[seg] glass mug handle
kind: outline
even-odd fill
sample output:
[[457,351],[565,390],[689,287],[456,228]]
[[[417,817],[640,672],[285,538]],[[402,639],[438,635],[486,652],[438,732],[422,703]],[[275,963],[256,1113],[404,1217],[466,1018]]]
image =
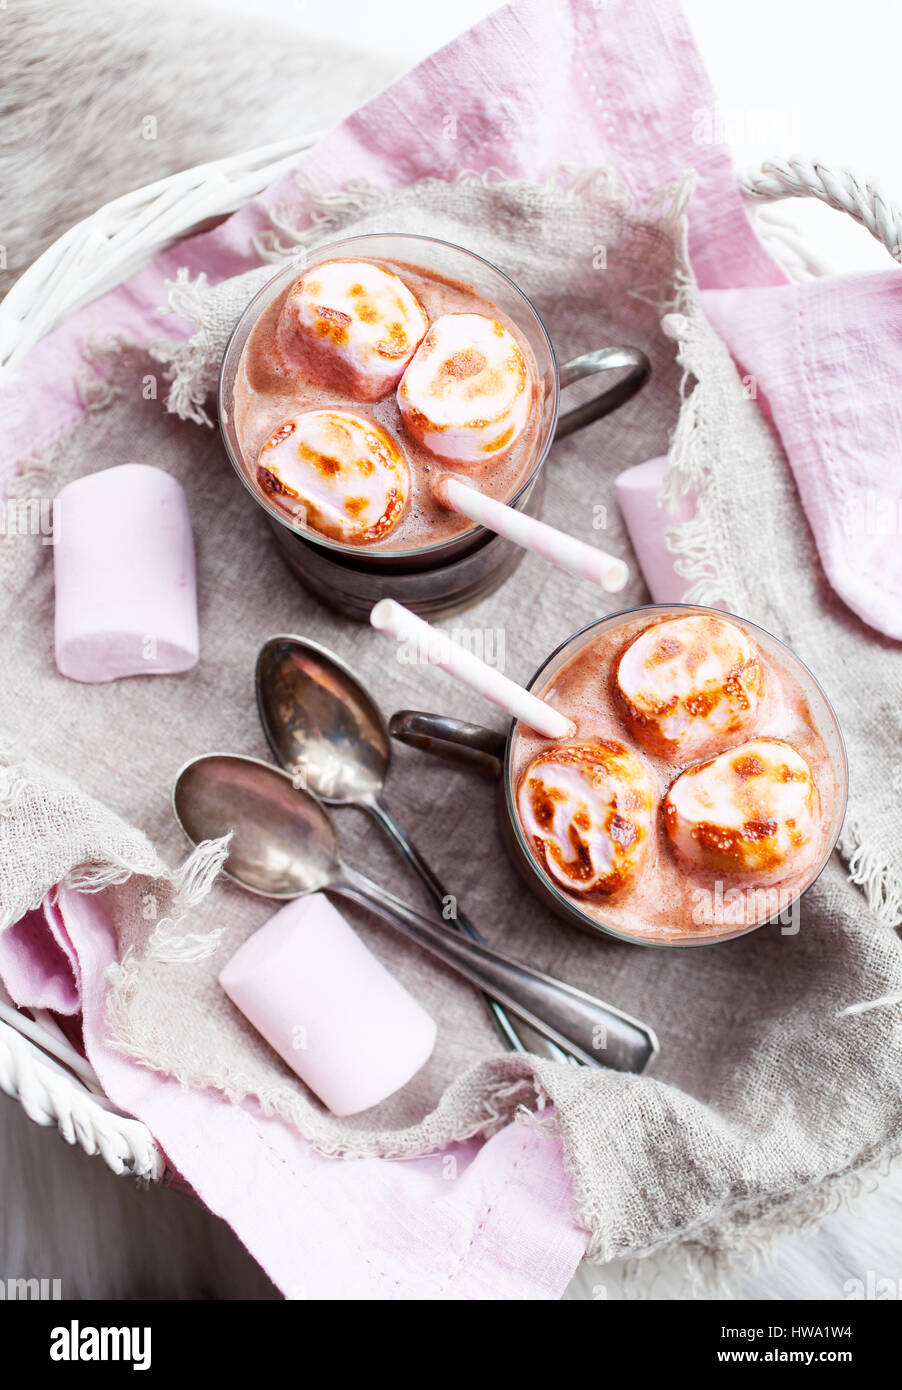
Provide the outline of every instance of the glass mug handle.
[[633,347],[614,347],[594,350],[575,357],[559,367],[560,386],[562,392],[577,382],[596,374],[624,368],[629,368],[626,376],[599,391],[597,395],[559,416],[554,437],[555,441],[561,439],[610,413],[637,393],[649,378],[651,371],[649,359],[641,350]]
[[392,737],[412,747],[449,761],[475,765],[495,778],[501,774],[507,741],[506,735],[479,725],[436,714],[403,709],[392,715],[389,721],[389,731]]

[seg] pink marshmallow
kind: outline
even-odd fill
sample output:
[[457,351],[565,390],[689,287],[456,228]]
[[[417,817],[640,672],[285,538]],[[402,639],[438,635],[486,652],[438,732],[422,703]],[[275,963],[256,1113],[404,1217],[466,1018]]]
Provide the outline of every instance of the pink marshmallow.
[[129,463],[77,479],[62,489],[55,504],[54,561],[56,595],[55,638],[56,663],[62,675],[84,682],[104,682],[128,675],[177,673],[195,666],[199,653],[194,548],[186,499],[179,481],[155,467]]
[[432,1054],[437,1026],[422,1007],[369,951],[327,897],[318,893],[291,901],[245,942],[219,975],[219,982],[230,999],[294,1072],[309,1086],[335,1115],[346,1116],[368,1109],[404,1086]]
[[690,519],[696,510],[694,500],[688,495],[680,499],[678,514],[674,517],[657,504],[658,493],[667,469],[667,458],[660,457],[627,469],[616,479],[616,490],[621,511],[640,568],[653,601],[657,603],[679,603],[690,582],[677,574],[674,568],[674,554],[667,549],[664,535],[673,524]]

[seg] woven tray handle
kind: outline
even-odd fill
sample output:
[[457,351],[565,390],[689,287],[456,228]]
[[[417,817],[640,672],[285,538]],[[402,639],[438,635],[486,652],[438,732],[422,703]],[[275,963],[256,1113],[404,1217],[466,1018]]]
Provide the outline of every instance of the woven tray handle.
[[321,138],[318,131],[189,169],[135,190],[107,204],[63,234],[16,281],[0,304],[0,384],[14,375],[33,346],[63,320],[117,285],[163,250],[203,224],[238,209],[295,166],[301,153]]
[[115,1174],[130,1173],[144,1183],[158,1181],[164,1174],[165,1160],[146,1126],[140,1121],[121,1115],[110,1104],[91,1094],[80,1081],[66,1074],[16,1029],[4,1023],[0,1027],[0,1090],[19,1102],[30,1119],[43,1126],[55,1125],[64,1139],[71,1144],[77,1144],[89,1155],[99,1154]]
[[836,170],[825,164],[795,156],[784,161],[768,160],[759,167],[738,177],[741,190],[748,198],[760,201],[772,201],[795,197],[815,198],[829,206],[846,213],[868,229],[872,236],[884,245],[896,262],[902,263],[902,210],[890,201],[873,179],[862,179],[845,170]]

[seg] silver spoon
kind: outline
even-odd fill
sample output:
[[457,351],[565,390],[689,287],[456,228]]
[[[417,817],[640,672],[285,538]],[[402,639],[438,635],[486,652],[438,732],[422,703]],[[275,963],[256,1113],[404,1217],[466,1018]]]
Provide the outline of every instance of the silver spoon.
[[[270,638],[261,649],[256,664],[256,698],[263,730],[276,761],[293,776],[294,781],[331,806],[353,806],[368,812],[421,880],[448,928],[456,928],[471,940],[488,944],[459,907],[451,920],[444,913],[452,896],[381,800],[392,749],[385,721],[372,698],[344,662],[318,643],[288,634]],[[574,1061],[547,1039],[511,1019],[501,1004],[488,998],[501,1034],[510,1048],[549,1057],[557,1061]]]
[[334,892],[375,910],[411,940],[420,945],[585,1064],[640,1073],[659,1049],[654,1033],[644,1025],[587,994],[509,957],[449,932],[341,862],[336,834],[328,810],[311,795],[295,787],[289,774],[256,759],[216,753],[189,762],[178,774],[173,793],[174,813],[190,840],[196,843],[233,833],[224,870],[234,881],[260,895],[285,900],[318,891]]

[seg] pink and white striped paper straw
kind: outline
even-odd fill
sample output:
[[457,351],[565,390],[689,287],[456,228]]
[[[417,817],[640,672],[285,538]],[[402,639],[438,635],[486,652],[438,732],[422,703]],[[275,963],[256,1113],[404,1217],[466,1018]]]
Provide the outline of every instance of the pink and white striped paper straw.
[[624,561],[481,493],[476,489],[449,475],[444,475],[435,483],[435,493],[439,500],[452,509],[575,575],[587,579],[610,592],[621,591],[629,579],[629,569]]
[[371,610],[370,621],[374,628],[401,641],[415,645],[428,661],[454,676],[517,719],[549,738],[568,738],[575,733],[575,725],[561,713],[524,689],[406,608],[392,599],[383,599]]

